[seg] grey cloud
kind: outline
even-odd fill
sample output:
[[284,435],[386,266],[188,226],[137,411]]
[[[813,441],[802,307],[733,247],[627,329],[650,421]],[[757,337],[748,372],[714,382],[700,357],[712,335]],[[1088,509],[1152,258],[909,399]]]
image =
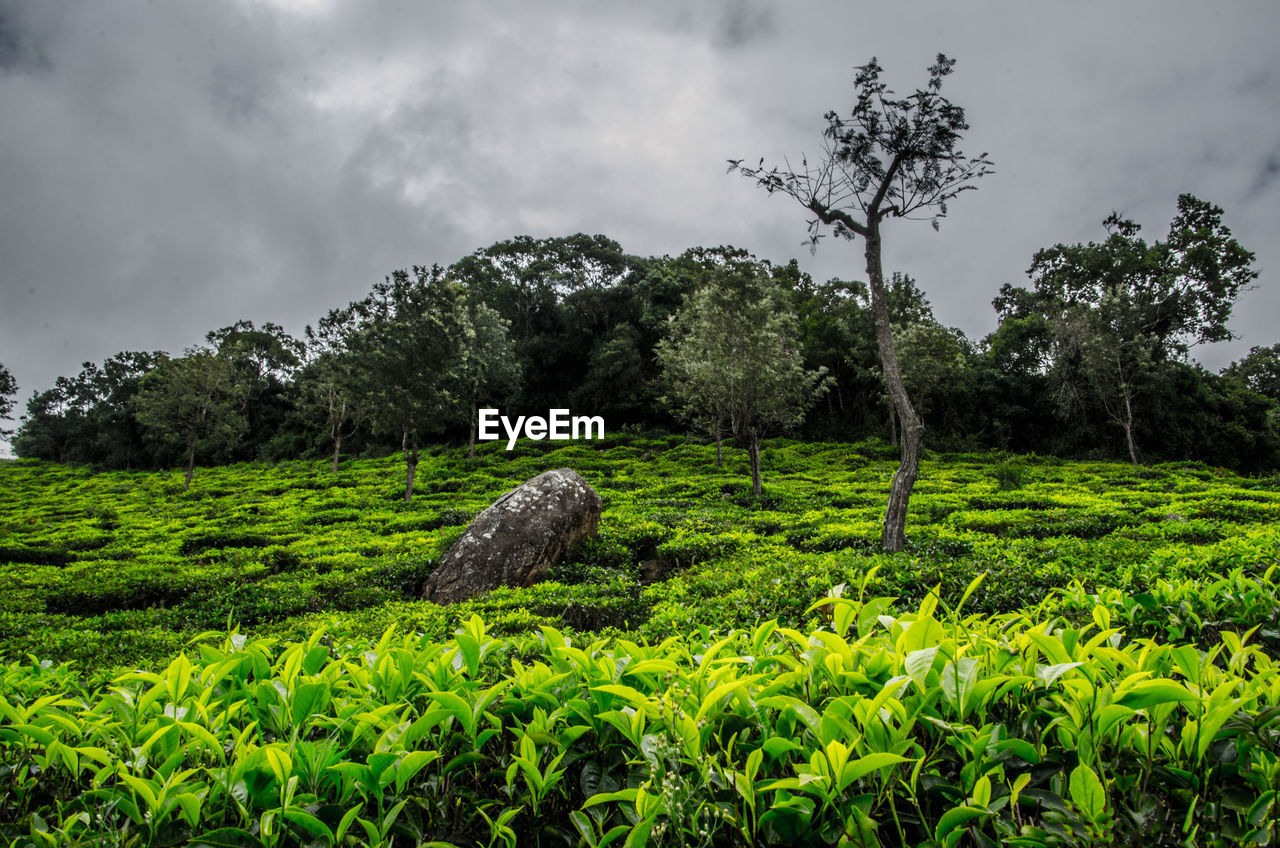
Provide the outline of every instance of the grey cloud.
[[14,0],[14,2],[0,2],[0,72],[11,73],[24,73],[50,70],[51,63],[44,47],[45,34],[37,21],[33,21],[27,13],[30,9],[30,4],[24,5]]
[[1269,154],[1258,169],[1253,183],[1247,195],[1247,199],[1253,200],[1267,193],[1280,175],[1280,148]]
[[731,48],[740,47],[755,40],[771,35],[774,31],[774,13],[772,7],[759,5],[751,0],[727,0],[722,12],[716,34],[716,43]]
[[[602,232],[637,254],[675,254],[694,244],[736,244],[777,262],[795,257],[815,278],[861,278],[860,246],[826,240],[813,257],[804,248],[804,211],[724,173],[725,159],[792,156],[817,152],[825,110],[849,108],[854,67],[878,55],[894,88],[911,91],[939,50],[960,61],[945,89],[970,118],[965,150],[990,150],[998,172],[955,202],[939,233],[906,221],[885,230],[886,266],[917,277],[944,322],[980,336],[992,328],[991,298],[1001,282],[1021,283],[1033,251],[1048,244],[1096,239],[1105,213],[1117,207],[1155,234],[1165,231],[1178,192],[1191,191],[1224,207],[1234,232],[1266,269],[1280,266],[1271,237],[1280,224],[1271,186],[1277,167],[1280,105],[1273,79],[1278,63],[1270,42],[1280,16],[1274,3],[1227,7],[1149,2],[1108,8],[934,3],[903,5],[835,2],[783,8],[757,2],[606,4],[577,0],[472,4],[315,3],[20,3],[0,2],[0,191],[0,360],[16,374],[25,398],[61,375],[125,349],[180,349],[238,318],[277,321],[294,333],[397,267],[454,260],[472,250],[515,235]],[[1280,291],[1266,279],[1242,300],[1234,324],[1250,345],[1274,342]],[[1239,349],[1200,354],[1229,361]]]

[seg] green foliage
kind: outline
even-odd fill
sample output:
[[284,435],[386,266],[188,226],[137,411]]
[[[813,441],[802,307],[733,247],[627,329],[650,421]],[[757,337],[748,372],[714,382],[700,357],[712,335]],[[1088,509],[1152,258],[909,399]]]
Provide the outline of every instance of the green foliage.
[[[997,299],[1000,327],[980,345],[941,325],[911,277],[877,270],[880,282],[813,280],[795,263],[752,262],[744,249],[695,247],[674,258],[631,256],[606,236],[518,237],[482,248],[450,265],[395,272],[361,301],[325,313],[300,343],[276,324],[242,320],[206,334],[204,350],[230,370],[234,411],[197,440],[194,460],[202,464],[330,457],[335,474],[343,456],[373,456],[406,446],[411,461],[415,436],[467,441],[476,404],[526,416],[565,406],[604,417],[614,438],[629,428],[676,426],[665,403],[658,346],[687,297],[733,265],[747,265],[778,294],[779,314],[795,313],[786,352],[807,373],[825,371],[830,387],[793,425],[806,438],[856,440],[902,433],[903,411],[891,411],[873,312],[878,298],[897,348],[904,393],[922,408],[933,447],[1083,456],[1126,455],[1125,426],[1145,461],[1193,457],[1252,473],[1280,468],[1280,412],[1276,406],[1274,349],[1261,346],[1217,376],[1178,358],[1197,325],[1206,341],[1225,332],[1223,297],[1249,272],[1213,206],[1187,200],[1167,241],[1145,246],[1130,229],[1101,245],[1060,246],[1047,252],[1035,291],[1006,287]],[[116,469],[167,469],[192,461],[182,425],[159,427],[151,414],[166,353],[123,351],[32,394],[11,445],[18,456]],[[932,89],[901,100],[877,98],[879,65],[862,68],[859,115],[829,127],[859,157],[857,124],[878,103],[900,124],[904,104],[917,121],[885,136],[890,121],[866,128],[865,143],[884,142],[911,159],[931,213],[944,211],[934,202],[987,169],[985,157],[969,160],[955,152],[946,125],[964,118]],[[872,180],[803,193],[804,202],[887,186],[877,221],[906,214],[889,196],[903,186]],[[833,166],[777,183],[760,173],[767,188],[788,191],[842,170]],[[824,210],[836,232],[847,235],[864,210]],[[12,376],[0,369],[0,411],[11,414]],[[932,85],[950,72],[949,60],[931,69]],[[933,171],[923,162],[941,150],[946,154]],[[1121,330],[1135,332],[1131,340],[1111,344]],[[150,380],[150,399],[140,404],[142,384]]]
[[1168,238],[1149,245],[1138,236],[1140,226],[1113,213],[1104,223],[1109,238],[1104,242],[1070,246],[1060,245],[1038,252],[1030,270],[1037,296],[1059,306],[1091,306],[1102,314],[1108,329],[1118,338],[1126,341],[1148,335],[1149,354],[1156,360],[1172,358],[1193,343],[1231,339],[1226,323],[1237,296],[1258,274],[1252,269],[1253,255],[1238,244],[1222,221],[1223,209],[1185,193],[1177,198],[1178,214],[1170,225]]
[[1272,718],[1280,709],[1274,661],[1245,634],[1231,632],[1212,650],[1127,640],[1100,603],[1083,626],[1037,611],[990,617],[964,615],[964,602],[982,585],[979,577],[952,608],[932,593],[900,613],[884,598],[842,587],[811,605],[826,623],[799,631],[768,620],[748,628],[673,635],[655,643],[580,639],[551,626],[503,638],[472,615],[445,639],[387,632],[351,647],[323,628],[290,643],[210,632],[158,670],[122,673],[106,688],[90,688],[68,667],[26,663],[0,667],[1,833],[15,845],[89,845],[105,836],[142,845],[432,844],[639,843],[716,845],[935,844],[1077,845],[1149,841],[1152,833],[1199,844],[1264,843],[1278,822],[1273,789],[1280,749]]
[[[441,432],[450,420],[464,416],[477,378],[469,353],[475,337],[463,288],[446,277],[442,268],[415,266],[412,271],[398,270],[374,286],[369,296],[331,314],[327,320],[339,335],[343,354],[348,360],[338,379],[369,414],[374,432],[399,441],[407,465],[403,499],[408,503],[414,492],[414,481],[422,438]],[[342,419],[330,413],[331,426],[341,433]]]
[[967,366],[968,345],[962,333],[944,327],[930,316],[894,328],[894,345],[901,360],[902,380],[922,416],[933,409],[946,386],[954,384],[961,379]]
[[992,471],[992,475],[1001,490],[1018,489],[1022,487],[1027,465],[1018,460],[1006,460],[995,465]]
[[493,388],[523,371],[519,385],[501,394],[501,407],[526,413],[567,405],[585,407],[617,424],[654,419],[652,383],[656,373],[652,352],[659,328],[672,306],[679,303],[681,285],[662,268],[665,261],[628,256],[617,242],[604,236],[580,234],[540,239],[522,235],[478,250],[449,266],[448,275],[464,284],[472,300],[493,310],[509,328],[510,345],[501,344],[502,353],[484,365],[493,368]]
[[292,337],[279,325],[267,321],[259,328],[252,320],[239,320],[232,325],[208,332],[204,340],[234,369],[236,383],[244,394],[240,406],[244,427],[242,434],[225,454],[227,460],[247,460],[259,458],[271,452],[270,444],[285,427],[287,416],[296,400],[289,388],[299,384],[296,376],[305,355],[304,343]]
[[1003,320],[1013,321],[1019,336],[1033,330],[1035,357],[1048,366],[1060,415],[1067,421],[1102,420],[1122,427],[1131,461],[1139,461],[1135,425],[1139,422],[1138,411],[1176,370],[1171,365],[1184,357],[1191,344],[1231,339],[1227,323],[1236,298],[1259,274],[1252,267],[1254,256],[1237,242],[1222,221],[1223,209],[1184,193],[1178,199],[1178,211],[1166,240],[1149,244],[1138,236],[1138,225],[1114,213],[1103,223],[1109,237],[1102,243],[1059,245],[1037,252],[1029,269],[1035,292],[1004,286],[994,304]]
[[187,472],[183,489],[189,489],[197,452],[225,446],[234,440],[244,426],[238,411],[246,396],[247,386],[237,381],[231,361],[207,350],[191,350],[184,357],[163,360],[139,382],[136,420],[163,442],[180,448],[185,456]]
[[1229,365],[1222,373],[1243,381],[1250,390],[1280,402],[1280,343],[1269,347],[1254,346],[1244,358]]
[[150,467],[173,458],[177,452],[158,450],[156,445],[144,443],[143,429],[136,419],[136,405],[141,379],[165,358],[164,353],[126,352],[107,358],[100,366],[87,362],[76,377],[59,377],[52,388],[33,393],[27,404],[27,413],[12,443],[17,455],[69,462],[93,462],[115,467]]
[[[886,555],[877,545],[882,499],[895,463],[875,447],[771,441],[769,504],[743,497],[742,468],[714,469],[714,446],[630,433],[599,446],[527,445],[423,452],[424,492],[411,505],[388,499],[396,458],[350,461],[337,476],[321,461],[204,470],[188,494],[167,475],[86,470],[29,461],[0,465],[0,833],[7,844],[179,844],[547,843],[774,844],[934,844],[1261,843],[1276,826],[1280,629],[1280,491],[1273,480],[1244,478],[1198,462],[1147,467],[1021,456],[1021,486],[1000,488],[1000,458],[982,454],[925,455],[906,552]],[[564,464],[579,469],[606,499],[598,537],[579,546],[546,582],[442,608],[416,599],[433,563],[477,511],[522,479]],[[664,577],[656,582],[640,565],[657,560]]]
[[272,540],[268,537],[261,535],[220,532],[193,535],[185,538],[178,548],[178,553],[185,556],[209,549],[246,548],[257,548],[266,547],[272,544]]
[[668,392],[663,400],[673,412],[715,438],[727,432],[750,450],[755,494],[760,495],[759,441],[767,432],[791,429],[801,423],[808,408],[830,387],[822,372],[805,370],[797,339],[797,318],[789,307],[786,290],[769,275],[769,267],[740,252],[723,250],[686,254],[687,260],[701,271],[699,287],[686,297],[683,308],[670,320],[669,335],[656,347]]
[[508,333],[509,323],[497,311],[480,301],[473,295],[467,305],[467,320],[461,344],[462,353],[458,372],[459,394],[467,402],[459,411],[469,422],[474,417],[479,406],[513,394],[518,389],[522,376],[522,367]]
[[5,546],[0,548],[0,562],[7,562],[11,564],[26,564],[63,566],[72,561],[72,554],[68,551],[55,548],[46,548],[19,546]]

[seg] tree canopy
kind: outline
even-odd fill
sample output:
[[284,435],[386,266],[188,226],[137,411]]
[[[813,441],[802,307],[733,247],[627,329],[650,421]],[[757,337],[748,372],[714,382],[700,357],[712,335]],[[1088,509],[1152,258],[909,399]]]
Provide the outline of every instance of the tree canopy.
[[375,431],[397,439],[406,462],[405,501],[412,499],[414,475],[423,438],[443,431],[458,415],[463,400],[462,387],[463,344],[468,324],[464,289],[446,277],[443,267],[414,266],[411,271],[399,270],[374,285],[368,297],[350,304],[344,347],[359,375],[359,395]]
[[1003,287],[995,303],[1003,324],[1022,328],[1025,355],[1044,364],[1053,383],[1057,408],[1064,417],[1088,416],[1091,406],[1100,409],[1108,421],[1122,429],[1130,461],[1138,462],[1137,407],[1154,389],[1168,362],[1184,359],[1193,345],[1231,339],[1227,323],[1238,295],[1257,277],[1251,253],[1242,247],[1222,222],[1222,209],[1185,193],[1177,199],[1177,212],[1166,239],[1149,244],[1139,236],[1140,226],[1114,212],[1102,222],[1108,236],[1103,242],[1055,246],[1037,252],[1028,271],[1034,290]]
[[768,267],[741,255],[717,255],[704,263],[705,277],[702,285],[686,297],[683,308],[670,319],[669,335],[656,348],[668,391],[663,398],[678,416],[714,436],[726,431],[750,451],[753,493],[761,495],[760,440],[767,432],[796,428],[815,399],[828,389],[823,370],[804,369],[795,316],[790,305],[787,292],[771,275]]
[[1280,342],[1267,347],[1253,346],[1245,357],[1230,364],[1224,371],[1224,375],[1240,380],[1250,390],[1280,403]]
[[222,446],[231,442],[243,431],[243,421],[238,414],[246,394],[245,385],[236,381],[233,362],[208,349],[190,349],[182,358],[165,358],[142,378],[137,399],[137,420],[161,442],[179,446],[185,451],[186,469],[184,488],[190,489],[197,451]]

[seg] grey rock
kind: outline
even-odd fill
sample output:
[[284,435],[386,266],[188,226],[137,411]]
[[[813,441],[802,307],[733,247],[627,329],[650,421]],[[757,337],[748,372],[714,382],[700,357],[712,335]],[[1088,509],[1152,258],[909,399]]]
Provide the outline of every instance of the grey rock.
[[464,533],[447,552],[425,581],[423,598],[442,604],[458,602],[503,586],[521,587],[533,585],[578,541],[596,534],[603,501],[581,475],[567,467],[540,474],[505,494],[477,516]]

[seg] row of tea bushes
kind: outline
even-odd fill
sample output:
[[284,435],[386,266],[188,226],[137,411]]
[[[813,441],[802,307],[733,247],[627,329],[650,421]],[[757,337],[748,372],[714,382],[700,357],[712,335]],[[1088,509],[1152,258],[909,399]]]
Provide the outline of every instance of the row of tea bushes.
[[838,591],[815,606],[827,624],[804,632],[770,622],[720,633],[706,628],[646,645],[624,640],[580,641],[547,626],[532,636],[496,638],[474,617],[446,641],[387,632],[378,642],[345,646],[321,630],[295,643],[210,634],[159,671],[127,673],[92,691],[68,668],[26,664],[0,666],[0,837],[10,846],[557,845],[1206,845],[1273,844],[1280,827],[1280,675],[1271,656],[1251,643],[1252,632],[1226,631],[1210,651],[1129,638],[1115,627],[1110,606],[1095,606],[1084,625],[1023,613],[962,617],[960,610],[982,585],[975,582],[951,611],[931,592],[915,610],[895,615],[890,598]]
[[[655,637],[700,624],[724,627],[777,617],[789,627],[813,623],[805,608],[829,588],[878,566],[883,590],[916,604],[934,581],[952,601],[977,574],[989,574],[971,608],[992,613],[1016,611],[1076,582],[1089,594],[1112,588],[1142,594],[1163,580],[1205,588],[1240,565],[1256,578],[1276,559],[1280,498],[1275,479],[1250,480],[1191,463],[1144,468],[1112,463],[1073,463],[1051,458],[954,455],[925,457],[909,523],[910,552],[895,557],[879,552],[879,520],[894,465],[883,446],[768,442],[765,449],[766,494],[751,498],[741,454],[728,450],[726,468],[715,468],[715,448],[678,439],[623,436],[592,444],[525,443],[510,453],[488,444],[470,461],[460,449],[436,449],[420,464],[420,492],[409,505],[397,500],[403,467],[398,457],[347,462],[336,476],[322,463],[249,464],[201,470],[190,493],[182,493],[177,475],[93,471],[39,463],[0,463],[0,657],[69,660],[106,672],[168,657],[184,636],[237,623],[247,632],[301,635],[326,619],[367,635],[395,622],[441,638],[474,613],[499,633],[518,635],[539,624]],[[584,473],[606,500],[600,533],[553,573],[553,586],[497,594],[448,611],[415,600],[427,572],[472,516],[508,488],[546,469],[568,465]],[[1254,535],[1259,545],[1236,565],[1206,561],[1200,553]],[[1185,602],[1207,597],[1197,588]]]

